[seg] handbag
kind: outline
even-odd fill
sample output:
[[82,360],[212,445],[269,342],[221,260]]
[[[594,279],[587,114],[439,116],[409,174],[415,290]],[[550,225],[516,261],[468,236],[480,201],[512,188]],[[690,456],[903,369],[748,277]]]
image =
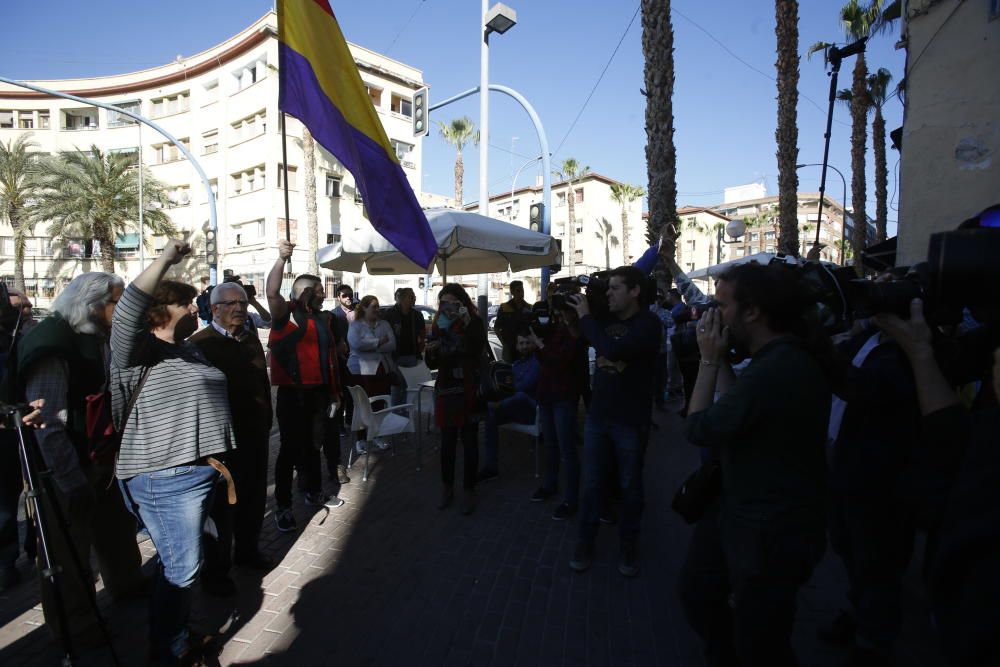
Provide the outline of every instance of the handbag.
[[151,366],[145,366],[135,390],[130,397],[123,412],[120,427],[115,426],[112,411],[112,397],[109,389],[85,397],[86,405],[86,433],[89,445],[88,457],[92,463],[107,464],[115,460],[120,449],[122,434],[137,400],[139,394],[151,370]]
[[686,479],[675,495],[672,502],[672,509],[676,512],[689,524],[695,524],[703,517],[707,509],[721,494],[722,487],[721,464],[715,458],[705,462]]

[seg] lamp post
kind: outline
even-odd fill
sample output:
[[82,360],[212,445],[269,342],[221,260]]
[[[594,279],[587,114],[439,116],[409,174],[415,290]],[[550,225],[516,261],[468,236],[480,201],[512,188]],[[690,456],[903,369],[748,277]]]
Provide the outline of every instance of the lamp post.
[[[840,254],[841,264],[844,264],[844,249],[846,225],[846,200],[847,194],[846,179],[841,171],[833,165],[827,164],[827,168],[831,169],[839,175],[842,181],[843,187],[841,234],[841,243]],[[808,163],[804,164],[797,164],[795,169],[800,169],[804,167],[822,167],[823,165],[819,163]],[[819,229],[822,223],[818,213],[817,224],[817,246],[818,248]],[[822,212],[822,193],[819,211]]]
[[[478,210],[481,215],[488,216],[489,197],[488,188],[489,105],[489,35],[494,32],[503,34],[516,24],[516,12],[499,2],[489,9],[489,0],[482,0],[481,25],[482,32],[480,82],[480,130],[479,203]],[[478,280],[478,293],[477,304],[481,313],[486,314],[488,306],[488,274],[480,274]]]

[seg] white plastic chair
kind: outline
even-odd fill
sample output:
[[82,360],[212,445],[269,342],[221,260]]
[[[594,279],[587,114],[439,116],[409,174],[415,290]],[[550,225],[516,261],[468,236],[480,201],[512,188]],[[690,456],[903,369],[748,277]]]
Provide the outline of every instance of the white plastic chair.
[[[355,434],[355,442],[360,431],[365,431],[365,463],[362,481],[368,481],[370,454],[374,439],[406,433],[414,432],[413,420],[409,416],[397,415],[396,410],[413,408],[410,403],[390,407],[390,397],[386,395],[369,397],[361,386],[349,386],[354,405],[351,429]],[[373,412],[372,404],[383,400],[388,407]],[[353,445],[348,462],[351,466],[355,449]]]
[[433,388],[427,384],[433,381],[432,373],[424,362],[420,361],[415,367],[398,367],[406,383],[406,402],[417,406],[411,409],[411,417],[416,425],[417,439],[417,471],[422,468],[422,433],[421,424],[423,415],[427,415],[426,432],[430,432],[431,418],[434,413],[434,405]]
[[540,478],[541,462],[542,455],[540,438],[541,434],[540,417],[540,410],[536,407],[536,418],[534,424],[527,424],[511,422],[500,425],[498,428],[528,435],[533,438],[535,453],[535,478]]

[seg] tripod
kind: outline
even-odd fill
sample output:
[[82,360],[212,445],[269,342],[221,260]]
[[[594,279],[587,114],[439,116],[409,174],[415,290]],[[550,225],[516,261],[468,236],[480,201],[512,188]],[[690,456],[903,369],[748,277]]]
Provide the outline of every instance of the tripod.
[[0,404],[0,414],[7,420],[7,426],[16,429],[20,461],[24,478],[28,487],[26,497],[30,504],[38,538],[40,562],[40,574],[49,581],[53,592],[55,610],[59,621],[64,654],[61,663],[67,667],[73,665],[76,658],[72,643],[72,635],[59,582],[64,574],[63,567],[55,562],[51,550],[51,525],[42,502],[43,496],[52,500],[46,504],[51,507],[55,522],[62,535],[73,563],[75,573],[88,594],[88,601],[112,658],[114,666],[121,666],[104,619],[99,609],[92,583],[72,542],[63,511],[55,495],[50,471],[40,456],[33,439],[25,437],[22,419],[33,408],[22,404]]

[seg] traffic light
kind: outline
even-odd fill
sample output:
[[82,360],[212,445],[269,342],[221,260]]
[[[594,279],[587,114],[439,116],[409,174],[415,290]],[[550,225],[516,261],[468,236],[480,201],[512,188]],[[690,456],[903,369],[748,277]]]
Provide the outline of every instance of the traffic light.
[[426,136],[429,132],[428,123],[428,87],[423,87],[415,91],[412,102],[412,125],[414,138]]
[[544,204],[540,202],[531,204],[529,213],[530,229],[537,232],[542,232],[544,228]]
[[557,258],[555,264],[550,265],[549,269],[551,274],[557,273],[561,270],[563,258],[562,241],[561,239],[553,239],[557,245]]
[[424,289],[426,288],[426,284],[425,277],[419,277],[418,286],[419,284],[419,289]]
[[215,230],[210,229],[205,232],[206,263],[211,267],[215,266],[218,262],[217,249],[216,234]]

